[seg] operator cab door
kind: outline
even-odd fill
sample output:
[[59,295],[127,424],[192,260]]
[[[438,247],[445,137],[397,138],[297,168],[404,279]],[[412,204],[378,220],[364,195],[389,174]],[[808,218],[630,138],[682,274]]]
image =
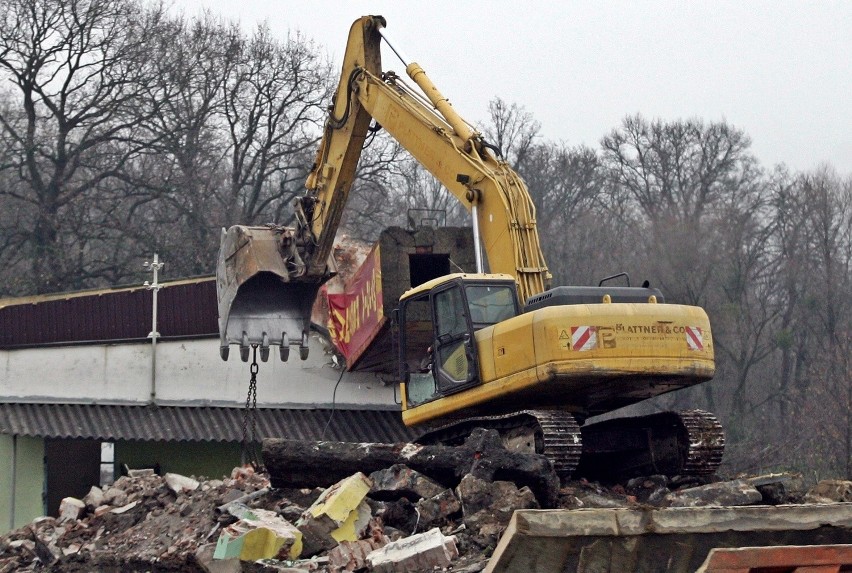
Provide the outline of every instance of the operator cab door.
[[436,288],[432,292],[432,303],[434,322],[434,340],[432,366],[438,394],[447,395],[476,384],[479,380],[476,347],[470,315],[462,282],[454,282]]

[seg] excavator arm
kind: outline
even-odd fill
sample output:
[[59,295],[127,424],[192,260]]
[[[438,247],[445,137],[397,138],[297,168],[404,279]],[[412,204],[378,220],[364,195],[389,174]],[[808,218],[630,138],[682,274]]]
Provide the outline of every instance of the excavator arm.
[[[536,227],[535,208],[524,182],[504,161],[494,156],[495,148],[458,115],[416,62],[408,62],[388,40],[382,16],[364,16],[351,26],[339,84],[326,121],[316,160],[306,182],[306,193],[295,202],[296,228],[274,226],[258,227],[234,226],[223,234],[217,272],[222,357],[227,358],[229,344],[239,344],[242,358],[247,361],[250,345],[260,345],[262,359],[267,359],[270,345],[280,345],[282,359],[286,359],[290,344],[298,344],[306,357],[311,305],[320,286],[336,272],[331,257],[334,239],[351,189],[359,159],[372,121],[388,132],[472,213],[479,271],[484,271],[480,252],[487,254],[488,271],[514,276],[522,300],[548,289],[551,277],[544,260]],[[405,63],[406,76],[420,88],[422,95],[393,72],[382,72],[380,48],[382,38]],[[289,296],[280,296],[281,290],[290,291]]]
[[[490,145],[459,116],[417,63],[406,61],[388,40],[383,17],[369,16],[356,21],[351,28],[340,83],[313,170],[307,180],[308,193],[301,201],[302,209],[313,214],[309,220],[317,245],[315,262],[318,266],[329,254],[371,119],[384,129],[449,190],[469,210],[473,211],[490,272],[509,274],[516,278],[522,300],[546,290],[551,279],[541,250],[535,219],[535,208],[524,183],[505,161],[496,159]],[[379,45],[382,37],[406,65],[407,76],[422,90],[425,98],[392,72],[381,72]]]

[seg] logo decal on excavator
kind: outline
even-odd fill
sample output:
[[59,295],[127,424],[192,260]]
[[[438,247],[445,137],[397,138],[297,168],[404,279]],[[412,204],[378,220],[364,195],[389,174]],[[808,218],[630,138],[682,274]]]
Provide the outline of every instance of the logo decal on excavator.
[[686,327],[685,330],[687,346],[692,350],[701,351],[704,349],[702,329],[698,327]]
[[576,351],[586,351],[594,349],[597,347],[597,327],[591,326],[581,326],[577,327],[571,327],[571,341],[572,349]]

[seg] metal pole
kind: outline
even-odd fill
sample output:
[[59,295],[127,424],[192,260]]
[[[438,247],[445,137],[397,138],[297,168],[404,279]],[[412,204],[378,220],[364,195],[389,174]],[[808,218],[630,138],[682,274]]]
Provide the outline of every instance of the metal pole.
[[156,347],[157,341],[160,335],[157,329],[157,300],[158,292],[161,287],[158,281],[158,271],[164,266],[164,262],[159,261],[158,254],[154,254],[153,262],[145,262],[144,267],[152,271],[153,275],[153,283],[145,281],[144,286],[152,291],[152,330],[147,337],[152,340],[151,349],[151,380],[150,403],[154,404],[156,400]]
[[473,202],[471,212],[472,216],[474,241],[475,260],[477,273],[484,273],[483,269],[481,249],[480,243],[481,241],[478,218],[478,211],[477,204]]
[[16,484],[17,462],[17,435],[13,434],[12,437],[11,475],[11,483],[9,525],[10,531],[15,529],[16,514]]

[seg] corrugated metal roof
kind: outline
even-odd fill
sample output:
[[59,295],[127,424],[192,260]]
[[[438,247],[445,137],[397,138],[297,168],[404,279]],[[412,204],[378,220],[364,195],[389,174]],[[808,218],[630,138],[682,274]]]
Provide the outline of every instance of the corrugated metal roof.
[[[142,286],[0,300],[0,349],[50,344],[70,344],[88,342],[121,341],[137,341],[146,339],[152,328],[152,293]],[[163,339],[192,336],[218,335],[215,279],[211,277],[163,283],[158,293],[158,320],[157,329]]]
[[[84,438],[108,441],[125,440],[208,441],[241,441],[243,429],[243,408],[110,405],[0,403],[0,434],[50,438]],[[411,441],[416,433],[403,425],[399,411],[375,410],[335,410],[333,415],[331,409],[257,409],[256,432],[258,438],[276,438],[390,443]],[[323,431],[328,423],[328,428],[323,438]]]

